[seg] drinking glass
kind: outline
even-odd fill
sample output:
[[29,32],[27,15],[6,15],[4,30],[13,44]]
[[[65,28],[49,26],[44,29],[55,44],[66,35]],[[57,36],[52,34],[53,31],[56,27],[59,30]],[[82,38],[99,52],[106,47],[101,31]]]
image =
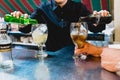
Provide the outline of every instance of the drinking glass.
[[0,22],[0,72],[1,70],[4,71],[9,72],[13,71],[14,67],[14,64],[12,54],[12,44],[11,46],[12,42],[12,41],[10,37],[7,33],[7,26],[8,24],[4,22]]
[[45,47],[45,43],[47,39],[48,35],[48,29],[46,24],[36,24],[32,25],[32,27],[31,29],[33,41],[36,45],[37,43],[37,45],[39,49],[38,53],[35,55],[35,56],[39,58],[43,58],[47,57],[47,53],[45,52],[43,48]]
[[[86,22],[72,22],[70,26],[70,35],[72,39],[73,42],[77,48],[83,48],[84,46],[84,42],[85,44],[88,33],[88,26]],[[77,55],[78,56],[74,55],[73,58],[85,59],[88,57],[84,54],[86,53],[81,53],[79,56]]]

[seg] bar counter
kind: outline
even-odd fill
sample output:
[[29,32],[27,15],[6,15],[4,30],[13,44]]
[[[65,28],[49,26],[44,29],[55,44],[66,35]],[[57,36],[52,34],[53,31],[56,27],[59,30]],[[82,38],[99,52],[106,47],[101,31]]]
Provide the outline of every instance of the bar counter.
[[118,76],[114,73],[109,72],[101,68],[100,63],[100,58],[96,58],[90,57],[85,61],[74,60],[72,57],[73,55],[73,46],[68,46],[58,51],[54,52],[46,52],[52,56],[49,56],[42,61],[36,58],[34,58],[35,53],[37,53],[37,50],[27,49],[21,49],[13,48],[12,52],[13,56],[14,64],[15,64],[14,68],[15,69],[8,72],[4,71],[0,71],[0,80],[120,80],[120,77]]

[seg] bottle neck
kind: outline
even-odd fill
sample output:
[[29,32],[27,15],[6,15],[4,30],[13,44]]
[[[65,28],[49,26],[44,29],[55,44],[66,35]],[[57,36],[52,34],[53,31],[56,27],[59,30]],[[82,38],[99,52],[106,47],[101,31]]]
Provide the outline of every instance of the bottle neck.
[[9,14],[7,14],[4,16],[4,20],[8,23],[14,23],[27,25],[30,24],[38,24],[37,20],[36,19],[26,18],[25,19],[22,15],[20,18],[17,18]]

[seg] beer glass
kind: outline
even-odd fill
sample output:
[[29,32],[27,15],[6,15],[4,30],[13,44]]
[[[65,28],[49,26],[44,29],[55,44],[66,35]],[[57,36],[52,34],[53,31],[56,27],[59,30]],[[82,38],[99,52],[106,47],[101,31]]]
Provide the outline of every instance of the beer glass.
[[[72,22],[70,26],[70,35],[74,44],[75,44],[75,47],[79,48],[79,49],[84,47],[84,43],[85,44],[88,33],[88,26],[86,22]],[[77,55],[78,56],[74,55],[73,58],[85,59],[88,57],[84,54],[86,53],[81,53],[79,56]]]
[[43,58],[47,57],[47,53],[42,49],[45,47],[45,43],[47,39],[48,33],[47,25],[45,24],[36,24],[32,25],[32,29],[31,27],[33,41],[36,45],[37,43],[37,45],[39,49],[38,53],[35,55],[35,56],[39,58]]

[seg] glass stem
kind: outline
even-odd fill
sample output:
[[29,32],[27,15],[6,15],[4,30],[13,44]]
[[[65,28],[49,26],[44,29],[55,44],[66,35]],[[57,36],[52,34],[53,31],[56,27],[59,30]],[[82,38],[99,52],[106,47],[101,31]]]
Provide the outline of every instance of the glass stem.
[[44,44],[42,45],[38,45],[39,50],[38,51],[37,57],[39,58],[43,58],[47,57],[47,54],[45,53],[43,47],[44,49]]
[[39,50],[39,54],[43,54],[43,46],[39,45],[38,46]]
[[38,55],[39,55],[41,56],[38,56],[40,61],[43,62],[43,57],[41,55],[43,55],[43,46],[39,45],[38,46],[39,50],[38,51]]
[[40,47],[41,51],[41,54],[43,54],[43,46]]

